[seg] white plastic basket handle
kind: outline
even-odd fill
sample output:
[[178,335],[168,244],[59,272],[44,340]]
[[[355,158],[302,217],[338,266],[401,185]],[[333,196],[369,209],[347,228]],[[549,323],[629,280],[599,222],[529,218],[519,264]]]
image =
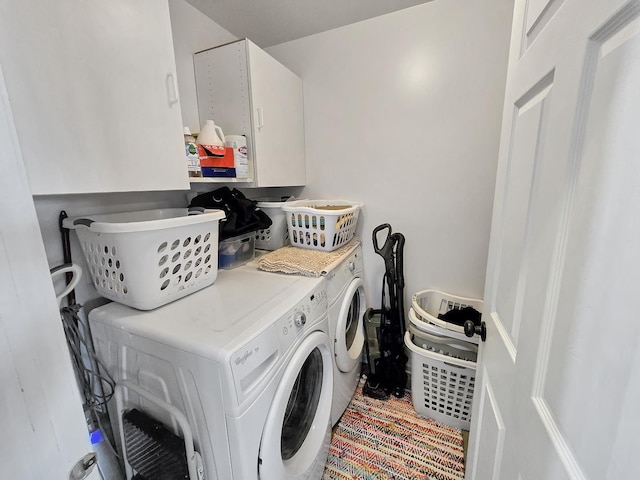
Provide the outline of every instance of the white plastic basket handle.
[[464,341],[449,337],[442,337],[421,331],[410,323],[409,322],[408,329],[410,333],[426,339],[433,343],[444,345],[446,345],[462,352],[472,352],[477,353],[478,349],[476,345]]
[[412,305],[409,309],[409,318],[411,323],[421,332],[426,332],[442,336],[442,330],[446,330],[446,336],[458,339],[468,343],[478,344],[478,338],[476,337],[468,338],[464,333],[463,328],[445,321],[445,320],[434,319],[433,321],[438,323],[431,323],[431,321],[426,321],[419,317]]
[[222,210],[212,209],[206,209],[198,215],[196,210],[191,211],[184,208],[162,209],[94,215],[84,217],[66,218],[63,222],[63,227],[77,230],[81,229],[88,230],[93,233],[107,233],[112,234],[159,230],[165,230],[169,228],[191,226],[195,224],[225,219],[225,214]]
[[406,346],[414,353],[440,361],[447,364],[447,365],[462,368],[467,368],[476,371],[476,363],[452,357],[427,350],[415,345],[411,337],[411,333],[406,330],[404,340]]
[[77,219],[73,221],[73,225],[74,227],[79,226],[83,226],[89,228],[94,222],[95,221],[88,218],[80,218],[82,219]]
[[[298,200],[296,201],[286,202],[282,205],[282,209],[286,212],[300,213],[308,213],[327,216],[338,216],[358,211],[363,205],[362,203],[340,200]],[[338,210],[327,210],[315,207],[317,206],[336,206],[338,205],[346,207]]]
[[68,285],[64,288],[62,292],[56,296],[57,303],[59,309],[61,304],[62,299],[72,292],[78,284],[82,276],[82,271],[81,267],[75,264],[64,264],[54,268],[50,270],[51,279],[53,280],[62,274],[71,273],[73,274],[72,278]]

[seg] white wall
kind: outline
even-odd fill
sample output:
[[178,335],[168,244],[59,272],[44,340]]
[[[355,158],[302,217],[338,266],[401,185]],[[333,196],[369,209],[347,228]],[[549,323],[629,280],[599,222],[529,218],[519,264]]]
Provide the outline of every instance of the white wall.
[[269,48],[268,52],[303,78],[306,140],[307,186],[302,194],[309,198],[342,198],[366,203],[359,227],[364,242],[368,295],[375,307],[379,304],[384,261],[372,251],[371,232],[375,226],[385,222],[406,236],[405,259],[406,297],[421,289],[434,288],[480,298],[483,293],[510,30],[512,1],[475,2],[458,0],[437,1]]
[[169,2],[177,76],[183,122],[184,126],[188,126],[192,132],[199,132],[200,128],[197,105],[193,59],[193,54],[199,51],[236,40],[238,39],[233,35],[189,4],[184,0],[170,0]]

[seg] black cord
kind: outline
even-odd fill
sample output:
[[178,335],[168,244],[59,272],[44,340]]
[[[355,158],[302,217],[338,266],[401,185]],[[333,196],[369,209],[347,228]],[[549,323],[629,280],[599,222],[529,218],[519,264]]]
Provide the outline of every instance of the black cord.
[[[86,405],[92,408],[105,406],[108,401],[114,396],[115,382],[96,354],[87,332],[81,330],[80,325],[84,325],[78,314],[81,306],[77,304],[61,309],[61,317],[72,361],[75,368]],[[107,393],[104,393],[104,386],[108,387]],[[86,359],[82,356],[86,353]]]
[[65,336],[80,390],[84,400],[85,409],[90,411],[99,428],[103,432],[105,440],[109,448],[116,458],[120,458],[101,420],[102,415],[108,414],[106,405],[113,397],[116,383],[101,360],[97,356],[93,344],[88,323],[82,319],[79,312],[82,307],[79,303],[67,307],[63,307],[60,311]]

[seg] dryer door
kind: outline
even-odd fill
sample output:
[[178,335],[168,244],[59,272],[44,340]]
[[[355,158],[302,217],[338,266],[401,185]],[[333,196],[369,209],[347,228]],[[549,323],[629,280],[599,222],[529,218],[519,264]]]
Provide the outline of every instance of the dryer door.
[[355,277],[348,286],[343,299],[336,326],[335,339],[335,358],[336,364],[340,371],[345,372],[350,372],[354,370],[361,361],[361,358],[365,340],[363,316],[365,308],[365,297],[363,280],[359,277]]
[[265,425],[261,441],[259,459],[259,479],[264,480],[288,480],[308,478],[321,478],[327,457],[330,443],[330,415],[332,396],[333,374],[331,359],[329,338],[325,333],[317,331],[310,334],[296,350],[287,367],[276,392]]

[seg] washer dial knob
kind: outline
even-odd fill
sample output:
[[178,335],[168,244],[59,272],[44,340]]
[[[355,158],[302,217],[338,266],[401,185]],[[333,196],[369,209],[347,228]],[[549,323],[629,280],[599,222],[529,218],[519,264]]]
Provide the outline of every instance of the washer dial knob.
[[294,323],[297,327],[301,327],[305,325],[306,321],[306,315],[302,312],[296,312],[294,316]]

